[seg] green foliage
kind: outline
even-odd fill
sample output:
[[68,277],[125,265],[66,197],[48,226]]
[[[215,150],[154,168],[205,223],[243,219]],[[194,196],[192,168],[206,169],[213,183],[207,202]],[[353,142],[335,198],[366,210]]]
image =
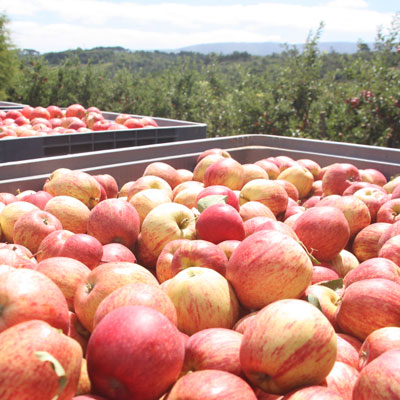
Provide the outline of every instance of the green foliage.
[[283,53],[264,57],[235,52],[230,55],[211,54],[205,55],[187,52],[177,54],[160,52],[130,51],[119,47],[84,50],[80,49],[41,55],[31,50],[20,50],[15,79],[7,82],[6,100],[45,106],[53,103],[64,107],[74,103],[98,107],[103,110],[208,123],[207,133],[211,137],[244,134],[269,134],[294,136],[396,147],[400,146],[400,60],[399,47],[400,16],[396,15],[387,32],[379,27],[373,48],[360,42],[356,54],[319,53],[318,44],[323,28],[322,22],[315,33],[310,33],[302,50],[287,45]]
[[6,15],[0,13],[0,98],[5,98],[6,94],[6,89],[10,86],[15,70],[15,65],[17,61],[17,55],[15,50],[11,42],[8,30],[7,29],[7,24],[9,21]]

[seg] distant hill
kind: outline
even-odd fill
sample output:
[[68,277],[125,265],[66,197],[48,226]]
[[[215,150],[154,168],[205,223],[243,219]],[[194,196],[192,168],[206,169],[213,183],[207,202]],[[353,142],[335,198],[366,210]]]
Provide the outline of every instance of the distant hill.
[[[225,55],[231,54],[235,52],[246,52],[251,55],[264,56],[274,54],[279,54],[285,50],[284,44],[276,42],[248,43],[232,42],[228,43],[219,43],[201,44],[179,48],[179,49],[170,50],[168,51],[177,53],[182,52],[195,52],[205,54],[213,53]],[[346,54],[351,54],[357,52],[358,44],[353,42],[323,42],[318,44],[319,50],[323,52],[334,52]],[[295,44],[290,46],[296,46],[301,52],[304,44]],[[369,42],[368,46],[372,51],[373,44]]]

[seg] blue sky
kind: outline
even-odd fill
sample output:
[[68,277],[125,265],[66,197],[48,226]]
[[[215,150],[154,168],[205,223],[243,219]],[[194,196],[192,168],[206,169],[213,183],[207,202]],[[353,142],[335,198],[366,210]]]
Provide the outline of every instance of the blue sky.
[[68,0],[1,0],[0,11],[5,13],[11,21],[8,27],[11,32],[13,42],[19,47],[33,49],[42,52],[67,50],[79,47],[86,49],[98,46],[120,46],[133,50],[157,50],[173,49],[201,43],[230,42],[268,42],[303,43],[310,32],[317,29],[321,20],[326,24],[320,41],[373,42],[379,25],[385,29],[389,27],[396,12],[400,12],[399,0],[301,0],[266,1],[258,0],[202,0],[198,1],[182,0]]

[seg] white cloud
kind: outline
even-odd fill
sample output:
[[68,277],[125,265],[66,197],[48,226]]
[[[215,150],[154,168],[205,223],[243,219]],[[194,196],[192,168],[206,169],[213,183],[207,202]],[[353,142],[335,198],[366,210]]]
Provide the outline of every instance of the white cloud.
[[93,0],[71,0],[67,3],[60,0],[2,0],[2,7],[12,21],[10,28],[13,34],[14,41],[19,47],[36,49],[42,52],[52,50],[56,51],[70,48],[118,45],[131,49],[170,49],[198,43],[245,41],[259,42],[266,41],[281,41],[291,43],[304,42],[310,30],[315,30],[322,20],[325,24],[321,41],[356,41],[360,39],[367,41],[373,40],[378,26],[389,26],[394,13],[379,13],[369,9],[365,0],[333,0],[314,6],[307,6],[269,2],[247,5],[204,5],[178,4],[171,2],[144,5],[128,1],[115,3],[110,0],[99,1]]

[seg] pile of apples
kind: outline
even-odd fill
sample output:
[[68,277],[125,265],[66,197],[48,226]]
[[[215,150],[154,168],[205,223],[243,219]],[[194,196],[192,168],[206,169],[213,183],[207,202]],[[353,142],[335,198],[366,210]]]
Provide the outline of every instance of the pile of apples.
[[59,168],[46,179],[41,190],[0,194],[0,399],[5,400],[29,399],[206,400],[400,399],[400,177],[387,178],[376,169],[360,169],[350,163],[337,163],[322,167],[311,159],[295,160],[286,156],[267,157],[252,163],[239,163],[224,149],[212,148],[201,153],[192,169],[177,169],[165,162],[149,162],[141,177],[120,183],[110,174],[92,175],[82,171]]
[[51,105],[47,107],[37,106],[38,107],[27,106],[19,110],[15,109],[6,111],[0,109],[0,138],[8,138],[26,137],[94,132],[111,130],[113,131],[142,128],[149,128],[158,126],[157,122],[151,117],[145,117],[137,118],[127,114],[120,114],[116,116],[114,120],[105,119],[101,111],[96,107],[92,107],[86,108],[80,104],[73,104],[64,109],[55,105]]

